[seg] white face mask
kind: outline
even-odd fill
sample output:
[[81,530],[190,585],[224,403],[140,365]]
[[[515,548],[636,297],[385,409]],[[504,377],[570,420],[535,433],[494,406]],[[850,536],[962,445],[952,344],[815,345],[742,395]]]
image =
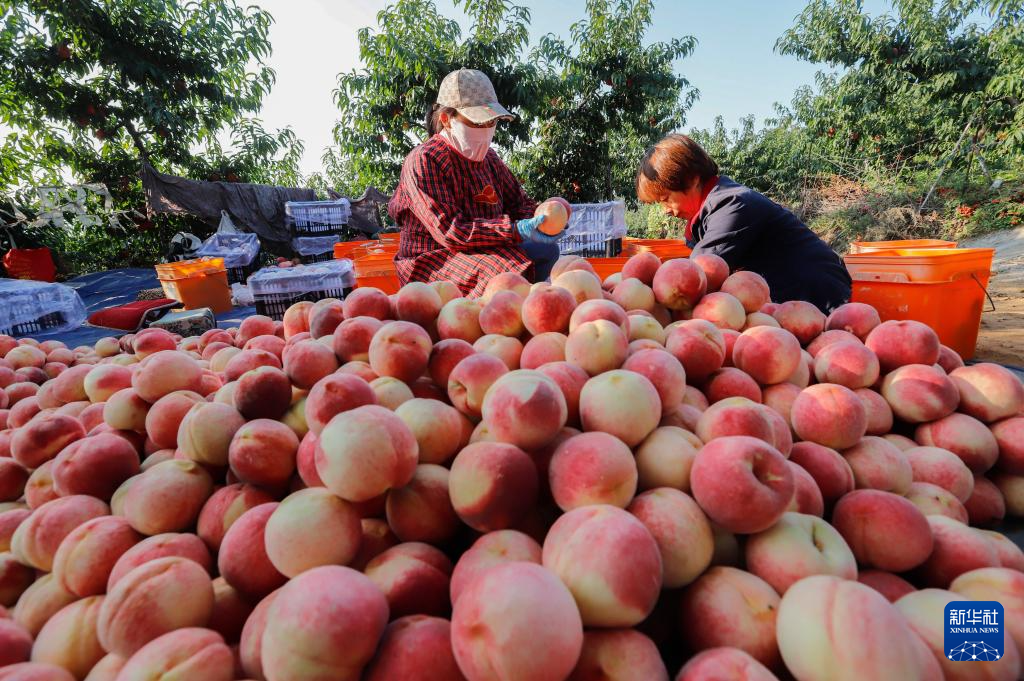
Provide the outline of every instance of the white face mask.
[[456,118],[451,118],[450,127],[445,129],[442,134],[459,153],[471,161],[479,162],[485,158],[496,130],[496,125],[485,128],[477,128],[469,126]]

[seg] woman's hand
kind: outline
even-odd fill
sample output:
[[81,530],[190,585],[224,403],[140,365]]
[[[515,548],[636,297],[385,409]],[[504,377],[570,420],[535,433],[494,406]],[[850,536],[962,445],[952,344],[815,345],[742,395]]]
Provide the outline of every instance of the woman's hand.
[[516,224],[517,228],[524,242],[542,243],[546,244],[557,243],[558,239],[558,235],[549,235],[538,229],[545,219],[546,215],[538,215],[533,218],[520,220]]

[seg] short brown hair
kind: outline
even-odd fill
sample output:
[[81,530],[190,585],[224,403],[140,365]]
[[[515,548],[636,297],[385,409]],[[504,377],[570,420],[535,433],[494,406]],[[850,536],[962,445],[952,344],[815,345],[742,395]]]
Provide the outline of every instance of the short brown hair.
[[719,174],[719,170],[717,165],[700,145],[689,137],[682,134],[669,134],[647,150],[641,162],[637,175],[636,186],[638,199],[645,203],[653,203],[665,191],[683,191],[689,188],[697,177],[703,183]]

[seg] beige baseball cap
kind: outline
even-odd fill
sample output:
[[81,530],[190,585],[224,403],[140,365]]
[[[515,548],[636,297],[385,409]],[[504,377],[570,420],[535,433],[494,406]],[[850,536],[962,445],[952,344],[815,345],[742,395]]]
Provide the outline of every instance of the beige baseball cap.
[[475,124],[482,125],[498,119],[510,120],[515,117],[497,101],[496,93],[490,80],[482,71],[471,69],[461,69],[448,74],[442,81],[437,98],[437,105],[453,108]]

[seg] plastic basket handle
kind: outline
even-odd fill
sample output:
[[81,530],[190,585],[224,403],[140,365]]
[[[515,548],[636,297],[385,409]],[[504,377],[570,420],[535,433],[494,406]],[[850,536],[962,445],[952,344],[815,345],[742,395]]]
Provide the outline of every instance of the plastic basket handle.
[[899,283],[909,283],[910,281],[905,273],[897,272],[875,272],[859,271],[851,274],[852,279],[858,281],[880,282]]
[[986,287],[982,285],[976,274],[972,272],[970,276],[978,285],[982,290],[989,302],[991,306],[991,310],[987,310],[984,312],[993,312],[997,309],[993,299],[989,293]]

